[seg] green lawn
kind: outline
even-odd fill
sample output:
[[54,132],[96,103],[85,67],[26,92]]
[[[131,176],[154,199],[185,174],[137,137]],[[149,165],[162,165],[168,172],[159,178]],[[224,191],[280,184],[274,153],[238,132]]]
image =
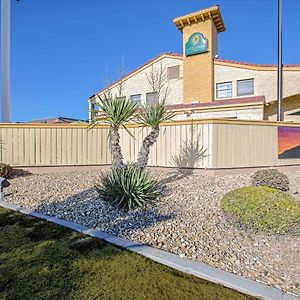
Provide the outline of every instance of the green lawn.
[[0,299],[52,299],[173,299],[231,299],[255,299],[250,297],[220,286],[212,284],[195,277],[184,274],[140,256],[114,246],[102,241],[91,238],[62,227],[5,209],[0,208]]

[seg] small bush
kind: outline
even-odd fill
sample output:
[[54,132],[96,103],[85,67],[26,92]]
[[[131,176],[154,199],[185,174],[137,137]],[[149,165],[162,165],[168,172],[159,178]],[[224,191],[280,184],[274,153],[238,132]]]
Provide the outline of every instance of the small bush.
[[261,186],[259,187],[246,187],[237,189],[226,194],[223,198],[221,203],[223,210],[232,217],[236,224],[257,231],[263,231],[271,233],[284,233],[288,231],[300,233],[300,202],[287,193],[276,189]]
[[157,180],[152,177],[149,173],[141,170],[133,164],[127,164],[124,168],[111,170],[110,173],[105,173],[101,175],[99,183],[95,185],[96,188],[101,198],[111,203],[119,208],[123,208],[129,210],[144,206],[146,202],[154,200],[160,194],[160,186]]
[[282,173],[275,169],[268,169],[264,170],[260,170],[255,173],[251,176],[253,186],[267,186],[271,188],[273,188],[284,191],[288,191],[289,189],[289,180],[287,176],[283,173]]
[[13,173],[13,170],[11,166],[7,164],[4,163],[0,163],[0,177],[9,178],[11,178]]

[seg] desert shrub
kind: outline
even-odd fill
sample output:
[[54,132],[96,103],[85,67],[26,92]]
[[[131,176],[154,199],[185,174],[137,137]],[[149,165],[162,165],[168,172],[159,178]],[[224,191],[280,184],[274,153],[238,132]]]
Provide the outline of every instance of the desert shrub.
[[11,178],[13,173],[13,169],[12,168],[9,164],[1,163],[0,164],[0,177],[9,178]]
[[289,189],[289,180],[287,176],[283,173],[282,173],[275,169],[268,169],[264,170],[260,170],[255,173],[251,176],[253,186],[267,186],[271,188],[273,188],[284,191],[288,191]]
[[263,186],[258,186],[254,187],[245,187],[234,190],[225,195],[222,200],[221,205],[224,210],[232,219],[237,225],[258,231],[263,231],[271,233],[284,233],[288,231],[300,233],[300,202],[295,199],[288,193],[275,189]]
[[160,183],[148,173],[142,170],[134,164],[131,163],[120,169],[113,169],[108,173],[101,173],[100,180],[95,186],[101,198],[120,208],[123,208],[127,210],[131,210],[139,207],[143,207],[145,203],[154,200],[160,193]]

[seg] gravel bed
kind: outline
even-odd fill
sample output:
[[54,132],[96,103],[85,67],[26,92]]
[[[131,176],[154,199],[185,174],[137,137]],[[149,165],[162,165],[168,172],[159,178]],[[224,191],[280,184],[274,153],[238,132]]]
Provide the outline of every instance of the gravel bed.
[[[300,236],[254,234],[237,228],[230,224],[224,215],[220,207],[220,200],[225,193],[235,188],[250,185],[250,175],[213,176],[173,174],[158,174],[166,183],[166,194],[153,204],[148,204],[145,210],[139,210],[128,213],[114,209],[107,203],[100,199],[93,187],[93,183],[97,179],[99,171],[89,171],[25,176],[12,179],[11,186],[6,191],[6,200],[21,206],[45,213],[54,216],[70,220],[139,242],[146,243],[159,248],[206,263],[213,266],[262,282],[300,296]],[[291,183],[291,191],[299,200],[300,172],[288,173]]]

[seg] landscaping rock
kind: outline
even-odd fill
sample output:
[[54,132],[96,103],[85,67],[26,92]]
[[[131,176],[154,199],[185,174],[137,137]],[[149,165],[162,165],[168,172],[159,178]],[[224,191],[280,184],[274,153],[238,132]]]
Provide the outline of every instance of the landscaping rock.
[[[6,200],[20,206],[72,221],[95,228],[129,239],[140,242],[190,258],[273,286],[300,296],[300,236],[291,234],[277,235],[255,234],[236,227],[228,221],[220,206],[220,201],[226,193],[236,188],[250,185],[250,175],[231,175],[210,177],[202,175],[165,174],[157,174],[166,184],[165,194],[160,197],[156,202],[148,204],[145,209],[139,209],[131,212],[119,211],[100,199],[93,186],[100,173],[96,170],[17,177],[11,180],[11,186],[6,189]],[[300,172],[287,173],[290,181],[290,193],[299,200]]]

